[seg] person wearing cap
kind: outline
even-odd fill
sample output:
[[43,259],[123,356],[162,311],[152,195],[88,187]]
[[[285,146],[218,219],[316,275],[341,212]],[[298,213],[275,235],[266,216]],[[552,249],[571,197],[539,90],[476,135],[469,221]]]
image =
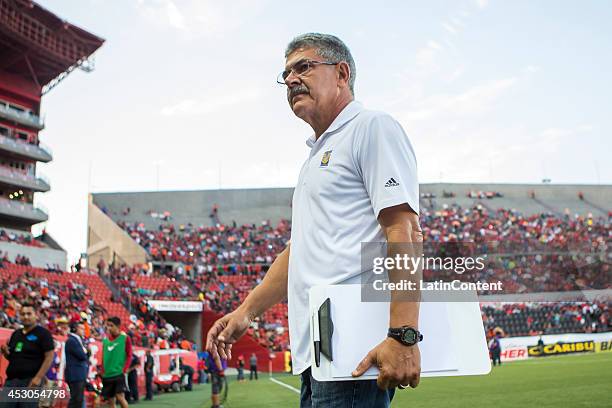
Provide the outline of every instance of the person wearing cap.
[[65,336],[68,334],[69,330],[69,323],[68,319],[64,316],[62,316],[55,319],[55,324],[59,333],[60,334]]

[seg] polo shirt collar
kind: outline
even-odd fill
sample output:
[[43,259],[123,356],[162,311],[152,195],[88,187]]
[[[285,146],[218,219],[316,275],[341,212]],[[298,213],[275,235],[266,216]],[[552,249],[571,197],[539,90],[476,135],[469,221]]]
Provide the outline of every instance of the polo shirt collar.
[[324,136],[337,130],[347,123],[359,114],[363,109],[363,105],[359,102],[354,100],[348,103],[342,111],[341,111],[328,128],[317,140],[314,134],[309,137],[306,141],[307,146],[312,148],[317,141],[322,139]]

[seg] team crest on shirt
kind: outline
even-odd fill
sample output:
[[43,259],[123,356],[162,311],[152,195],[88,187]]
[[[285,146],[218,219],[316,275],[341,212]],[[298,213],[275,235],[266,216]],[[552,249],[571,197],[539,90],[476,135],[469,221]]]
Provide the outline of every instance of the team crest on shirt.
[[324,167],[328,166],[332,151],[333,150],[325,151],[321,159],[320,167]]

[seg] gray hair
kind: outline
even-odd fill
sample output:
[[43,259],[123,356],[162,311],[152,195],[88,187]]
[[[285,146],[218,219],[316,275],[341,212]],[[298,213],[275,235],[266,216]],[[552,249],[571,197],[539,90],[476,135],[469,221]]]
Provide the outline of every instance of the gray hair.
[[303,48],[312,48],[316,49],[316,53],[328,62],[338,63],[343,62],[348,63],[350,69],[349,86],[351,92],[354,96],[354,86],[356,75],[356,68],[355,63],[349,49],[344,42],[337,37],[329,34],[315,33],[307,33],[295,37],[288,45],[285,52],[285,58],[298,49]]

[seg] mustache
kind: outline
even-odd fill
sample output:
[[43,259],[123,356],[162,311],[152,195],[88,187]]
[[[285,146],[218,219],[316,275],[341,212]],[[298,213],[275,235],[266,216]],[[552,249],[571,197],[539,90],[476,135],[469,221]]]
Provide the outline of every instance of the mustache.
[[290,104],[292,100],[295,96],[302,94],[308,94],[309,92],[308,88],[304,85],[302,84],[289,89],[288,87],[287,92],[287,97]]

